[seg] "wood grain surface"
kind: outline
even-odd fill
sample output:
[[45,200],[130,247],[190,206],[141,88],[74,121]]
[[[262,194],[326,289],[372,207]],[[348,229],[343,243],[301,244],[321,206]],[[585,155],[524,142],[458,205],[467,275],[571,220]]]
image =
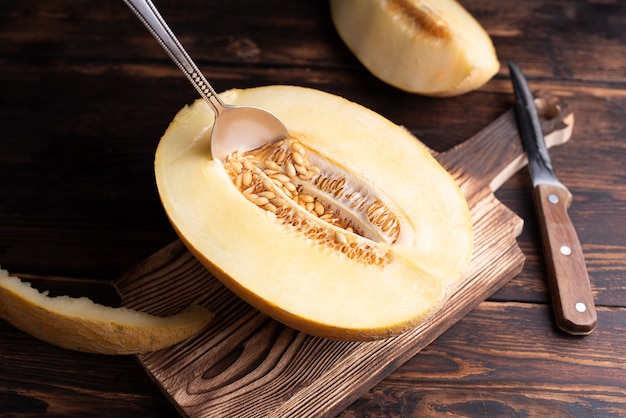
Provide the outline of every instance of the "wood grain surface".
[[[431,148],[441,153],[466,140],[507,110],[514,101],[505,63],[514,58],[535,89],[550,90],[567,102],[577,119],[570,142],[551,151],[556,172],[575,197],[569,212],[581,242],[598,311],[598,328],[584,339],[563,335],[554,324],[543,253],[533,206],[529,176],[523,169],[500,186],[495,197],[525,221],[518,243],[526,259],[522,272],[443,334],[338,414],[344,417],[389,416],[584,416],[617,417],[626,415],[626,303],[626,170],[626,4],[617,0],[536,0],[518,1],[466,0],[460,1],[481,23],[493,39],[503,69],[485,86],[467,95],[442,100],[406,94],[384,84],[367,72],[341,42],[331,24],[327,3],[309,0],[295,2],[244,0],[225,2],[189,0],[157,0],[157,4],[217,90],[272,84],[293,84],[322,89],[358,102],[405,126]],[[178,109],[195,98],[195,91],[121,1],[85,2],[74,0],[5,0],[0,9],[0,265],[55,294],[88,295],[104,304],[120,304],[110,281],[176,239],[160,205],[151,168],[157,141]],[[0,417],[128,416],[171,417],[180,413],[132,357],[108,357],[71,352],[37,341],[0,320]]]

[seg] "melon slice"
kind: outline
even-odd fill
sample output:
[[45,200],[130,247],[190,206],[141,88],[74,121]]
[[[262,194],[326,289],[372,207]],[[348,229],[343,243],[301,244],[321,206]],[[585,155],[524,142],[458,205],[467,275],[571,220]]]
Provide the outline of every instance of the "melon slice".
[[340,36],[349,48],[368,70],[383,81],[405,91],[432,96],[452,96],[462,94],[480,87],[498,72],[499,64],[491,38],[473,16],[454,0],[330,0],[332,19]]
[[50,297],[33,288],[30,284],[8,274],[6,270],[0,270],[0,317],[19,329],[37,338],[57,346],[73,350],[101,354],[136,354],[155,351],[178,343],[199,333],[213,318],[213,314],[204,308],[193,304],[188,309],[169,317],[160,317],[125,308],[113,308],[94,303],[86,297],[74,298],[66,296]]
[[155,158],[156,180],[164,208],[179,236],[193,254],[232,291],[264,313],[292,327],[314,335],[343,340],[367,340],[395,335],[419,325],[443,300],[468,266],[473,246],[473,232],[468,205],[455,182],[413,135],[370,110],[337,96],[311,89],[289,86],[270,86],[222,93],[221,98],[229,104],[259,106],[276,114],[286,125],[291,137],[260,149],[232,154],[224,161],[211,159],[209,139],[215,116],[202,99],[179,111],[160,141]]

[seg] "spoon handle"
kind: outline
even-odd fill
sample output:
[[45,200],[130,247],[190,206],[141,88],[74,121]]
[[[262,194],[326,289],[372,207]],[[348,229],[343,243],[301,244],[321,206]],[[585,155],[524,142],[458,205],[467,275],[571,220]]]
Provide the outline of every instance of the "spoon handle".
[[137,16],[164,49],[183,72],[202,97],[211,105],[217,115],[225,108],[225,104],[219,99],[215,91],[200,71],[167,24],[151,0],[123,0]]

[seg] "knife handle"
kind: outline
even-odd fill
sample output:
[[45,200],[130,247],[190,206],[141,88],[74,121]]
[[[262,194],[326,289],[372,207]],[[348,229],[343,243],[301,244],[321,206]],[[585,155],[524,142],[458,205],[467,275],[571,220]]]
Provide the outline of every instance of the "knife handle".
[[576,335],[585,335],[591,333],[596,326],[597,318],[595,306],[587,270],[581,246],[575,230],[567,212],[572,200],[572,196],[568,189],[559,184],[537,184],[533,190],[535,204],[538,216],[547,266],[548,276],[557,325],[563,331]]

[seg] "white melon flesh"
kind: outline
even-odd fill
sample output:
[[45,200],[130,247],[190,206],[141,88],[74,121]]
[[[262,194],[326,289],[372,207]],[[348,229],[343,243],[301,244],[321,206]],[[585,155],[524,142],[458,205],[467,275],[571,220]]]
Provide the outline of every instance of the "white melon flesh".
[[366,68],[380,79],[398,88],[410,92],[433,96],[452,96],[462,94],[480,87],[498,72],[499,64],[491,38],[473,16],[454,0],[331,0],[331,11],[334,24],[341,38]]

